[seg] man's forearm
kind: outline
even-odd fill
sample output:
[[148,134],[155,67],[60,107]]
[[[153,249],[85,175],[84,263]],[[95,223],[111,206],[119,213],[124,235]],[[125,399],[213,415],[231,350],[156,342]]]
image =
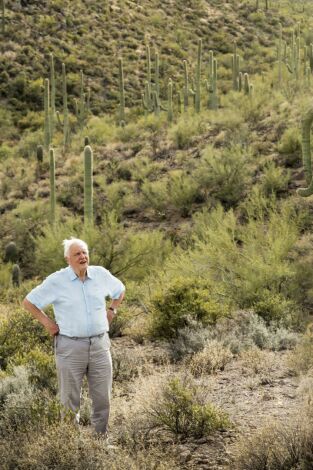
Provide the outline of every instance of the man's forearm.
[[122,302],[124,298],[125,294],[125,291],[123,291],[118,299],[112,299],[110,307],[116,309],[117,309]]
[[52,320],[41,310],[25,298],[22,303],[23,307],[32,314],[33,317],[37,320],[48,330],[50,334],[54,335],[55,334],[59,331],[58,325]]

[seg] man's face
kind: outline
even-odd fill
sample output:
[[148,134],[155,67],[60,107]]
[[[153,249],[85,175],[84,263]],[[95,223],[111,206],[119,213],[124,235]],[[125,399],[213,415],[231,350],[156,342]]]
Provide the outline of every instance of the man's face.
[[88,251],[79,245],[75,244],[70,247],[69,254],[66,258],[68,264],[72,267],[75,272],[78,272],[87,269],[89,262],[89,258]]

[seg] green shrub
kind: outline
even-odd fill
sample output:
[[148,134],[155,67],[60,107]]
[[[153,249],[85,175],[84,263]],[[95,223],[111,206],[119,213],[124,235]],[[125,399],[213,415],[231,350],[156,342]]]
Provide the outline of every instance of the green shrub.
[[288,184],[290,177],[290,173],[281,168],[276,166],[274,162],[270,162],[265,168],[262,175],[260,179],[261,188],[264,194],[268,196],[274,193],[276,194],[287,190]]
[[249,181],[249,176],[250,172],[249,167],[251,160],[251,153],[249,149],[245,149],[238,145],[221,150],[215,149],[211,146],[207,147],[202,154],[200,163],[192,178],[198,179],[200,187],[209,195],[212,196],[224,204],[229,206],[238,203],[243,197],[247,189]]
[[206,436],[213,431],[224,429],[230,426],[230,422],[226,414],[210,403],[205,402],[200,397],[199,390],[199,386],[193,384],[183,383],[177,378],[172,378],[168,383],[163,392],[163,394],[159,401],[153,405],[148,411],[156,425],[160,427],[184,438],[190,437],[199,438]]
[[38,321],[32,319],[31,314],[20,309],[15,309],[11,315],[3,319],[0,325],[0,367],[6,369],[8,362],[15,354],[25,355],[29,353],[37,347],[48,353],[51,351],[51,346],[52,340],[48,333]]
[[187,148],[192,145],[192,140],[197,136],[201,134],[205,131],[207,124],[207,120],[204,116],[200,115],[193,114],[187,115],[183,114],[178,120],[177,123],[172,126],[169,131],[169,136],[174,145],[179,149],[183,149]]
[[30,383],[28,370],[24,366],[20,366],[13,369],[13,376],[9,376],[1,379],[0,398],[0,436],[4,438],[16,433],[32,432],[44,428],[47,424],[57,422],[60,418],[60,406],[55,397],[53,398],[43,391],[36,391]]
[[176,277],[155,290],[151,298],[152,314],[152,319],[151,332],[153,336],[159,337],[170,338],[177,337],[180,329],[189,325],[196,321],[204,325],[213,324],[220,317],[226,315],[229,311],[229,307],[226,303],[220,302],[217,300],[207,284],[199,279],[182,277]]
[[300,155],[301,147],[301,137],[299,128],[292,127],[287,129],[286,130],[283,134],[278,145],[278,149],[279,153],[284,154],[295,154]]
[[90,141],[94,144],[105,145],[115,140],[117,128],[111,121],[110,119],[106,118],[93,117],[93,118],[89,120],[88,125],[88,134]]
[[264,289],[259,291],[256,296],[256,300],[252,303],[252,307],[255,312],[267,322],[285,320],[286,324],[290,318],[298,309],[296,303],[291,300],[286,299],[286,297],[278,292],[273,292],[268,289]]
[[42,351],[39,347],[36,347],[24,355],[19,352],[17,353],[9,359],[8,368],[9,373],[15,366],[24,366],[28,368],[29,372],[29,382],[37,388],[49,390],[51,393],[56,394],[57,388],[57,383],[55,363],[53,354]]

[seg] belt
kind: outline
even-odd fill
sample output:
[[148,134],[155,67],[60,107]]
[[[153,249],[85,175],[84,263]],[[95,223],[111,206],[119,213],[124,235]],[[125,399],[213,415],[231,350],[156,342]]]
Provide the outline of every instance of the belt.
[[59,336],[63,336],[73,340],[89,339],[96,338],[100,338],[102,337],[107,333],[105,332],[101,333],[100,334],[86,337],[81,337],[71,336],[60,334],[59,335]]

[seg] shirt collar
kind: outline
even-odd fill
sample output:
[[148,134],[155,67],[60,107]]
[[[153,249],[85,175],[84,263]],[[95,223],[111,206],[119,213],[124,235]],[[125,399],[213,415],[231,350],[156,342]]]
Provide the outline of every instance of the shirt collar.
[[[72,281],[78,278],[77,274],[75,272],[71,266],[68,266],[69,273],[69,277],[71,281]],[[92,279],[92,277],[90,267],[88,267],[87,270],[87,278]]]

